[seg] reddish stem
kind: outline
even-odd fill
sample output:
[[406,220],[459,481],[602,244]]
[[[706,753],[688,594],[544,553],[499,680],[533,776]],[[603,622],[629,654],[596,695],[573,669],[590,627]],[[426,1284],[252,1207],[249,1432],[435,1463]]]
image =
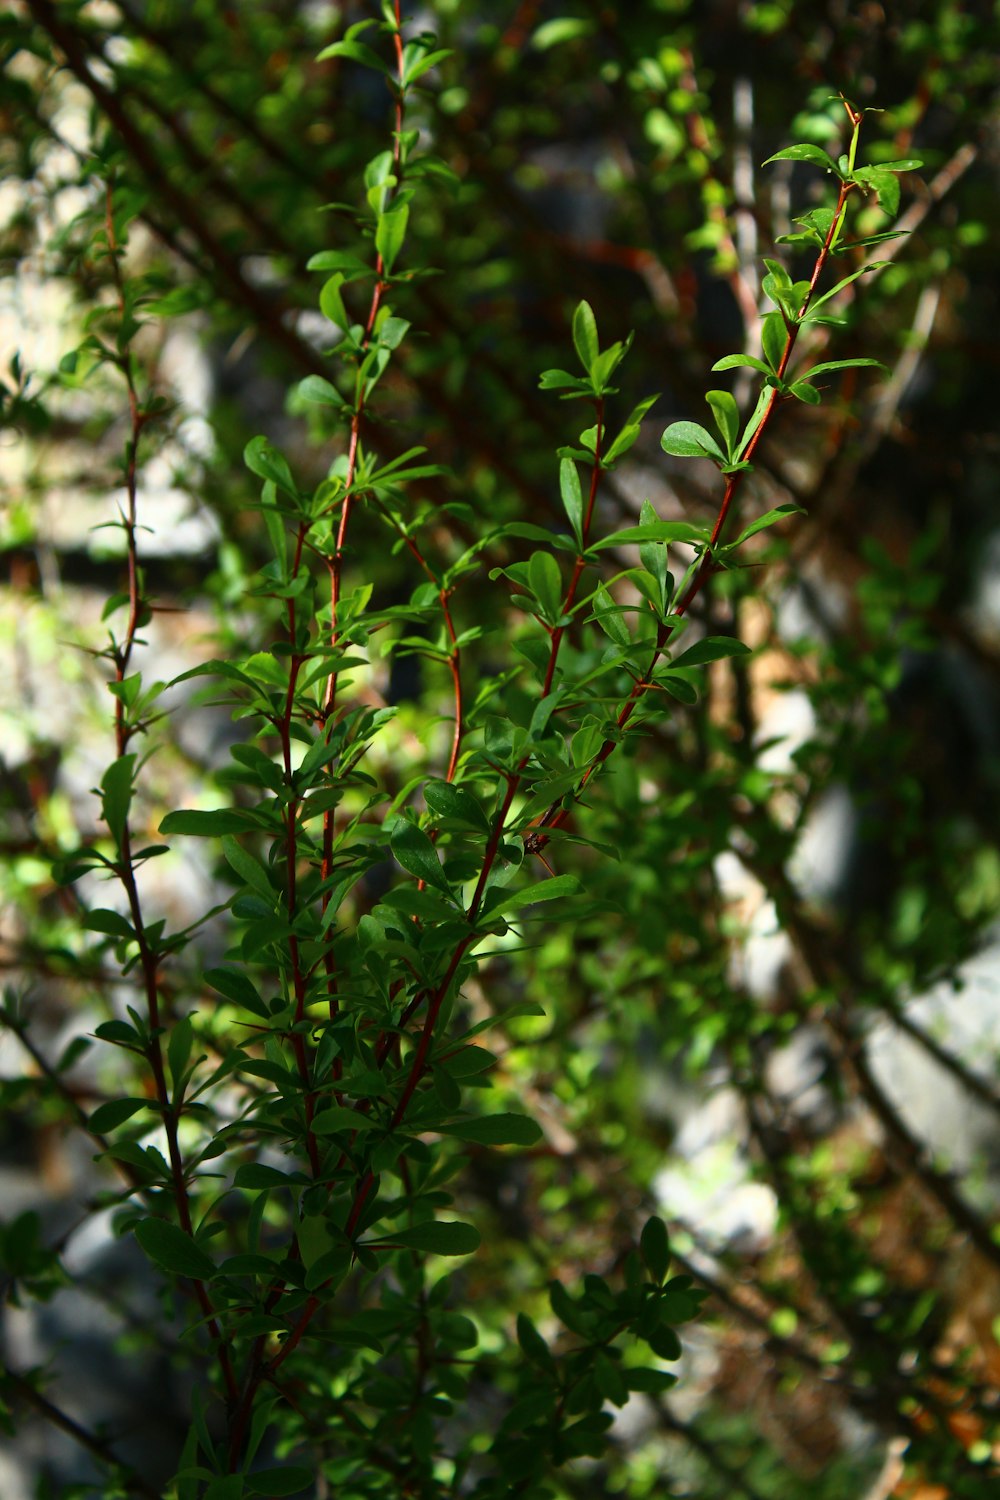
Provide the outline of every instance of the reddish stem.
[[[348,446],[345,492],[336,535],[334,555],[328,562],[331,606],[330,645],[335,650],[340,640],[337,619],[342,590],[343,556],[354,498],[362,422],[365,410],[365,392],[360,389],[352,416]],[[259,1337],[254,1343],[242,1393],[230,1427],[229,1458],[231,1471],[237,1470],[256,1396],[265,1375],[272,1373],[296,1344],[320,1304],[314,1296],[306,1304],[307,1314],[296,1337],[290,1335],[278,1357],[266,1368],[263,1359],[265,1344]],[[319,1174],[318,1152],[311,1126],[313,1107],[304,1037],[299,1027],[305,1015],[305,981],[299,960],[298,939],[292,934],[289,939],[295,994],[296,1029],[291,1036],[297,1067],[304,1084],[308,1149],[314,1176]],[[395,0],[396,29],[394,36],[398,84],[396,97],[393,162],[398,174],[402,142],[404,87],[404,67],[399,0]],[[302,659],[295,653],[293,601],[289,601],[289,631],[293,652],[285,714],[280,727],[286,776],[291,780],[290,725],[295,683]],[[326,914],[330,899],[330,883],[333,867],[334,811],[324,812],[321,868],[322,912]],[[382,299],[386,289],[384,257],[379,252],[375,265],[375,284],[361,342],[362,359],[370,344]],[[288,895],[289,921],[294,920],[297,799],[293,798],[287,811]],[[338,674],[334,667],[329,676],[323,698],[322,719],[328,735],[335,724]],[[337,1013],[336,982],[332,949],[327,943],[325,959],[331,1018]],[[300,528],[296,565],[297,569],[305,532]]]
[[[294,791],[294,776],[291,758],[291,727],[298,676],[305,658],[296,650],[296,611],[294,597],[287,600],[287,625],[290,649],[289,678],[283,715],[278,724],[285,778],[291,793],[285,813],[286,827],[286,909],[290,927],[294,923],[297,911],[297,821],[300,800]],[[302,1028],[305,1019],[306,985],[297,936],[291,932],[288,941],[295,1006],[291,1043],[297,1070],[303,1087],[307,1153],[314,1178],[320,1175],[319,1151],[312,1125],[315,1108],[315,1092],[311,1086],[308,1058]],[[308,523],[303,521],[298,528],[292,572],[293,580],[300,571]]]
[[[345,480],[345,493],[337,530],[334,556],[328,560],[331,608],[330,635],[331,648],[336,649],[339,638],[337,618],[342,588],[343,555],[353,502],[361,428],[365,410],[365,391],[360,388],[351,420]],[[398,183],[404,115],[404,63],[399,0],[395,0],[396,29],[393,37],[396,59],[398,87],[396,92],[393,161]],[[375,264],[375,283],[360,347],[362,359],[370,344],[383,294],[387,289],[384,258],[379,252]],[[324,812],[321,873],[321,884],[325,887],[322,899],[322,909],[325,917],[330,898],[329,883],[333,869],[334,809]],[[323,718],[329,734],[335,720],[338,679],[339,675],[335,667],[327,682],[323,704]],[[328,943],[326,961],[331,1000],[331,1015],[336,1013],[331,951]]]
[[444,587],[426,560],[419,546],[409,534],[397,527],[406,546],[437,591],[448,636],[451,642],[448,665],[452,680],[455,713],[451,749],[445,779],[449,783],[454,780],[464,731],[464,708],[461,669],[461,653],[450,605],[450,590]]
[[[160,1034],[161,1026],[159,959],[148,937],[134,869],[130,826],[126,815],[119,834],[119,858],[114,868],[125,892],[137,944],[150,1028],[146,1054],[153,1076],[155,1091],[166,1139],[174,1201],[180,1225],[187,1234],[194,1235],[184,1164],[177,1133],[182,1098],[171,1099],[167,1083]],[[112,644],[111,655],[117,684],[125,680],[136,642],[143,602],[141,595],[136,537],[137,519],[137,465],[140,437],[146,419],[139,400],[129,349],[115,359],[127,385],[131,430],[126,450],[124,529],[127,543],[128,617],[123,641]],[[214,1344],[229,1398],[236,1399],[238,1391],[230,1356],[204,1281],[192,1279],[195,1294]],[[106,185],[105,226],[108,252],[120,316],[124,322],[127,312],[125,288],[119,263],[120,249],[116,240],[112,183]],[[121,759],[140,724],[128,724],[124,700],[116,695],[114,717],[116,756]]]
[[[746,470],[741,469],[727,477],[725,488],[708,544],[696,573],[684,595],[672,612],[674,617],[684,617],[717,568],[712,552],[722,532]],[[807,311],[830,253],[830,249],[852,184],[842,182],[833,219],[815,263],[807,290],[797,314],[797,320],[788,325],[783,353],[776,372],[779,381],[783,378],[800,329],[801,320]],[[659,625],[652,657],[645,673],[635,682],[616,719],[616,730],[623,730],[643,697],[652,685],[651,675],[660,657],[676,631],[676,624]],[[778,405],[779,389],[774,387],[760,422],[741,457],[743,462],[750,462],[758,447]],[[577,802],[594,774],[613,752],[621,737],[617,737],[605,741],[584,773],[571,802]],[[559,803],[552,806],[533,825],[540,829],[560,827],[570,815],[571,807]],[[542,848],[546,840],[544,833],[536,836],[537,847]]]
[[[454,948],[444,976],[429,996],[426,1016],[402,1092],[395,1107],[390,1126],[392,1132],[401,1124],[426,1067],[437,1020],[463,958],[476,937],[473,929]],[[498,855],[508,814],[519,789],[524,769],[530,757],[525,755],[514,773],[508,775],[505,796],[494,821],[479,878],[466,915],[472,929],[480,909],[490,874]],[[601,469],[604,401],[597,398],[597,426],[588,505],[583,526],[584,550],[594,510]],[[275,1371],[297,1347],[321,1303],[316,1297],[309,1297],[297,1322],[268,1368]],[[344,1230],[350,1239],[355,1233],[375,1180],[370,1168],[359,1183]],[[565,626],[552,627],[550,651],[543,696],[550,690]],[[562,614],[571,609],[585,561],[581,550],[563,602]],[[428,994],[422,991],[410,1004],[406,1015],[411,1015]]]

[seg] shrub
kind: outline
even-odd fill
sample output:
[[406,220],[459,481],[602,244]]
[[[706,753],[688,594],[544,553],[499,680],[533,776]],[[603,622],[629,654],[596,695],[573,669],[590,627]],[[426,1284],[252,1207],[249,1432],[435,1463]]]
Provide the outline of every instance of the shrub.
[[[660,442],[659,504],[631,497],[659,394],[632,382],[629,328],[540,269],[537,350],[491,313],[496,297],[516,300],[525,218],[496,179],[467,77],[511,67],[513,42],[470,13],[444,47],[386,4],[318,52],[335,77],[335,114],[319,108],[309,47],[263,10],[254,37],[225,16],[195,16],[198,46],[169,61],[154,22],[125,6],[126,58],[87,10],[36,3],[8,31],[40,60],[54,47],[106,117],[78,171],[85,205],[53,245],[86,310],[79,337],[40,386],[14,363],[9,421],[36,436],[81,413],[88,452],[121,437],[118,531],[124,584],[79,632],[110,692],[97,824],[79,833],[52,791],[38,802],[19,896],[28,915],[3,1020],[32,1066],[2,1085],[12,1117],[90,1137],[101,1175],[81,1207],[142,1248],[164,1293],[159,1339],[180,1374],[191,1421],[162,1478],[109,1435],[66,1414],[42,1364],[5,1371],[7,1398],[71,1432],[98,1468],[60,1494],[166,1493],[180,1500],[287,1494],[532,1496],[656,1491],[667,1470],[692,1493],[789,1494],[824,1451],[834,1485],[863,1482],[832,1421],[848,1409],[907,1446],[910,1472],[983,1494],[995,1425],[987,1365],[964,1352],[942,1268],[964,1253],[995,1276],[1000,1257],[988,1211],[931,1156],[871,1058],[866,1018],[886,1015],[990,1112],[994,1085],[933,1038],[904,1001],[971,953],[997,906],[996,858],[983,819],[951,807],[933,824],[898,709],[903,653],[927,658],[941,586],[926,536],[902,563],[871,542],[852,627],[788,646],[769,618],[809,533],[888,424],[887,406],[851,441],[848,398],[892,350],[867,301],[892,320],[909,282],[886,255],[909,256],[900,191],[923,162],[884,148],[854,102],[817,100],[804,140],[767,157],[805,195],[765,263],[758,317],[745,197],[730,216],[712,166],[715,132],[682,49],[637,59],[645,136],[661,151],[658,170],[703,201],[689,248],[709,250],[755,327],[754,353],[686,355]],[[754,1234],[761,1257],[752,1294],[707,1222],[681,1218],[657,1179],[680,1065],[724,1075],[779,1220]],[[773,1449],[727,1419],[724,1377],[688,1421],[666,1400],[689,1319],[704,1340],[727,1309],[717,1357],[738,1366],[732,1327],[749,1327],[774,1381],[791,1382],[785,1433],[823,1404],[830,1428],[775,1478]],[[216,607],[214,654],[158,681],[171,640],[143,535],[158,513],[142,491],[157,463],[212,517],[212,564],[194,587]],[[235,331],[250,314],[291,388],[244,443],[244,405],[217,404],[208,446],[164,378],[173,326]],[[841,784],[892,833],[875,897],[822,910],[803,888],[794,857],[816,802]],[[12,1298],[47,1300],[83,1279],[32,1209],[7,1221],[1,1246]],[[748,629],[780,656],[786,687],[807,683],[812,725],[787,763],[771,770]],[[781,973],[756,986],[738,960],[741,918],[724,878],[737,857],[790,944]],[[218,61],[229,25],[284,78],[262,110]],[[783,1094],[775,1063],[807,1041],[820,1061],[818,1118]],[[39,992],[105,1015],[56,1053],[36,1014]],[[319,274],[320,332],[271,293],[290,267]],[[540,58],[588,46],[592,23],[552,17],[532,32]],[[707,393],[711,428],[684,415],[710,364],[726,386]],[[314,138],[339,200],[317,215]],[[8,86],[38,114],[45,90],[30,67]],[[211,704],[215,748],[182,728]],[[638,1440],[615,1417],[627,1404],[648,1414]],[[669,1440],[679,1432],[700,1464],[687,1475]],[[626,262],[662,288],[654,255]],[[193,170],[209,195],[204,207],[179,180]],[[780,434],[784,472],[760,468]],[[864,1114],[880,1127],[878,1149],[855,1126]],[[635,352],[657,335],[647,305]]]

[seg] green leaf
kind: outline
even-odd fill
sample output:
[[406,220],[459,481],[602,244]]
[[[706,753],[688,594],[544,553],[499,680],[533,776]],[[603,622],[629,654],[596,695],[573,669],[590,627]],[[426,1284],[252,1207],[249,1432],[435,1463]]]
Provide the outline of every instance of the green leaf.
[[[287,668],[275,655],[273,651],[263,650],[251,654],[242,664],[243,671],[255,682],[261,682],[284,690],[287,685]],[[270,759],[254,747],[246,747],[236,746],[232,753],[238,757],[238,751],[252,750],[256,752],[254,758],[258,761]]]
[[167,1049],[168,1063],[175,1091],[179,1088],[180,1081],[189,1061],[194,1039],[193,1026],[190,1016],[184,1016],[175,1024],[170,1033]]
[[427,833],[407,818],[398,818],[392,830],[390,844],[393,855],[402,868],[426,883],[450,894],[450,889],[431,840]]
[[821,398],[820,393],[806,380],[799,380],[791,384],[788,388],[788,394],[807,404],[816,405],[820,404]]
[[342,1092],[351,1097],[364,1098],[380,1097],[388,1093],[389,1087],[384,1073],[376,1069],[363,1069],[345,1076],[342,1082]]
[[317,55],[316,61],[320,62],[335,58],[348,58],[389,77],[393,77],[391,68],[375,51],[364,43],[351,39],[345,39],[329,45]]
[[237,1168],[234,1178],[234,1187],[257,1191],[283,1188],[310,1183],[310,1179],[303,1173],[296,1171],[287,1173],[273,1167],[259,1163],[246,1163]]
[[660,398],[658,393],[641,400],[630,412],[625,425],[630,427],[641,422]]
[[494,1053],[474,1045],[467,1045],[448,1056],[435,1058],[435,1066],[442,1068],[453,1078],[463,1078],[477,1075],[494,1067],[497,1059]]
[[340,290],[345,279],[342,273],[337,273],[326,281],[320,292],[319,299],[320,310],[328,320],[342,330],[346,330],[350,324],[350,318],[343,303]]
[[572,335],[575,348],[584,368],[589,374],[599,355],[599,343],[595,316],[589,303],[584,300],[579,303],[574,314],[572,326]]
[[352,253],[334,250],[325,250],[310,256],[305,269],[312,271],[340,271],[352,277],[374,275],[374,268]]
[[143,1044],[143,1039],[135,1029],[122,1021],[108,1021],[95,1027],[94,1036],[109,1043],[129,1047],[133,1050],[139,1050]]
[[583,499],[580,478],[576,465],[572,459],[565,457],[560,460],[559,478],[562,502],[578,545],[583,548]]
[[857,169],[854,175],[856,181],[864,187],[877,193],[880,208],[887,216],[894,217],[898,211],[900,198],[900,186],[899,181],[892,171],[879,167]]
[[667,670],[658,670],[653,677],[656,684],[680,702],[686,705],[695,705],[698,701],[698,692],[692,683],[686,678],[678,674],[674,674]]
[[745,454],[750,443],[757,432],[775,396],[775,388],[773,384],[765,383],[760,389],[757,401],[740,437],[737,451],[740,456]]
[[793,503],[787,503],[770,510],[750,524],[741,532],[733,545],[737,547],[750,537],[767,528],[789,515],[806,513],[803,508]]
[[293,497],[297,496],[297,490],[287,460],[264,436],[257,436],[249,441],[244,450],[244,462],[249,470],[266,481],[270,481]]
[[761,339],[763,353],[772,371],[777,372],[784,354],[788,336],[784,320],[780,312],[773,312],[765,315],[761,325]]
[[877,368],[887,373],[887,366],[879,360],[872,358],[851,358],[847,359],[824,362],[812,367],[803,378],[811,379],[819,374],[848,368],[865,367],[872,367]]
[[640,1253],[652,1278],[661,1285],[666,1277],[670,1262],[669,1240],[665,1222],[660,1218],[654,1215],[644,1225],[640,1238]]
[[85,930],[94,931],[118,938],[129,939],[135,937],[135,931],[128,919],[121,914],[112,910],[96,908],[86,913],[82,919],[81,925]]
[[261,1018],[269,1019],[270,1013],[261,996],[246,974],[240,970],[217,967],[205,971],[204,976],[205,982],[218,992]]
[[665,543],[677,542],[698,543],[707,541],[707,531],[688,522],[655,520],[612,533],[591,544],[587,552],[596,552],[613,547],[654,542]]
[[553,1313],[572,1331],[588,1339],[592,1326],[592,1319],[580,1303],[575,1301],[563,1285],[556,1279],[549,1283],[549,1300]]
[[194,1241],[191,1236],[175,1225],[160,1219],[147,1218],[135,1226],[135,1237],[147,1255],[169,1273],[202,1281],[209,1281],[216,1271],[215,1263]]
[[501,912],[578,893],[580,886],[579,879],[574,875],[567,874],[553,877],[517,891],[495,890],[487,901],[486,908],[491,916]]
[[472,1118],[434,1127],[440,1134],[453,1136],[466,1141],[489,1146],[513,1145],[528,1146],[535,1144],[542,1137],[542,1131],[535,1121],[527,1116],[511,1113],[500,1113],[495,1115]]
[[812,143],[799,143],[781,150],[765,160],[763,166],[776,161],[787,160],[809,162],[842,177],[837,165],[827,152]]
[[564,17],[550,20],[540,25],[532,36],[531,45],[536,50],[543,51],[563,42],[591,35],[594,29],[593,20]]
[[301,398],[310,403],[327,405],[338,408],[344,408],[347,403],[331,382],[317,375],[310,375],[300,381],[297,388]]
[[878,163],[878,170],[896,172],[906,172],[920,169],[924,164],[921,159],[900,159]]
[[[389,316],[377,324],[376,330],[379,344],[384,348],[394,350],[399,347],[412,325],[409,321],[398,317]],[[421,468],[406,469],[402,472],[408,477],[421,477],[435,473],[447,473],[446,469],[441,466],[425,466]],[[389,473],[394,466],[389,464],[380,472]],[[426,449],[419,449],[414,452],[424,452]]]
[[699,424],[687,421],[674,422],[661,436],[661,446],[666,453],[676,456],[689,457],[706,457],[723,464],[726,462],[726,456],[719,447],[715,439]]
[[393,1231],[390,1237],[393,1245],[444,1256],[457,1256],[471,1254],[478,1250],[482,1239],[479,1232],[470,1224],[459,1221],[431,1220],[424,1223]]
[[400,204],[382,214],[379,219],[375,237],[376,249],[382,257],[385,273],[391,274],[397,257],[405,239],[409,212],[407,204]]
[[517,1336],[520,1347],[528,1360],[544,1369],[551,1369],[555,1363],[546,1341],[532,1320],[524,1312],[519,1312],[516,1319]]
[[667,1283],[657,1301],[656,1306],[660,1319],[672,1325],[687,1321],[697,1316],[704,1294],[694,1289],[690,1277],[682,1275],[675,1277]]
[[179,810],[166,814],[158,829],[162,834],[180,834],[202,837],[220,837],[224,834],[245,833],[249,827],[246,813],[233,809],[224,808],[212,810]]
[[630,450],[640,435],[641,428],[638,423],[629,423],[621,430],[607,449],[602,455],[601,462],[606,467],[610,467],[625,453]]
[[621,430],[602,455],[602,463],[609,467],[634,445],[641,432],[641,421],[659,398],[654,395],[643,400],[632,410]]
[[681,1343],[675,1331],[667,1326],[660,1326],[646,1337],[646,1341],[653,1352],[663,1359],[674,1361],[680,1359],[683,1351]]
[[617,1407],[622,1408],[628,1401],[628,1389],[616,1362],[602,1349],[596,1353],[593,1373],[598,1390],[603,1397]]
[[544,619],[553,624],[560,616],[562,607],[562,581],[558,564],[550,552],[538,550],[532,554],[528,566],[528,583],[531,591],[542,607]]
[[770,282],[772,290],[780,295],[789,293],[793,285],[791,276],[782,262],[773,258],[764,257],[764,264],[767,268],[769,275],[765,277],[762,286]]
[[751,368],[765,374],[770,373],[770,367],[761,360],[753,356],[741,354],[734,354],[723,357],[710,368],[715,372],[741,367]]
[[276,900],[276,892],[265,869],[257,859],[248,852],[230,835],[223,835],[221,842],[223,855],[233,871],[251,888],[255,890],[273,905]]
[[404,81],[404,86],[408,88],[429,70],[454,54],[453,49],[437,49],[426,52],[423,56],[408,64],[405,70]]
[[631,636],[622,614],[622,607],[618,606],[606,588],[602,584],[596,592],[593,608],[593,616],[598,625],[617,646],[626,647],[631,646]]
[[144,1098],[124,1098],[126,1099],[111,1100],[97,1107],[91,1114],[87,1123],[88,1130],[97,1134],[104,1134],[116,1128],[141,1110],[149,1106],[149,1101]]
[[820,206],[800,216],[796,216],[794,222],[803,226],[812,233],[814,243],[823,243],[833,224],[835,215],[834,208],[826,206]]
[[773,274],[764,278],[761,284],[761,290],[780,310],[785,320],[789,323],[796,322],[799,307],[808,289],[808,283],[801,283],[794,285],[789,281],[779,282]]
[[488,756],[503,766],[509,764],[517,753],[517,748],[523,741],[523,731],[518,731],[509,719],[493,715],[487,715],[484,725],[484,747]]
[[878,271],[892,264],[889,260],[888,261],[871,262],[861,267],[839,281],[825,293],[811,303],[808,316],[812,315],[816,310],[835,296],[844,288],[862,276]]
[[56,1064],[56,1072],[61,1073],[71,1070],[80,1057],[89,1050],[91,1043],[90,1037],[78,1036],[72,1039],[62,1051]]
[[375,1122],[358,1111],[344,1106],[329,1106],[317,1112],[312,1121],[312,1128],[315,1134],[320,1135],[338,1134],[344,1131],[368,1131],[376,1128]]
[[677,1383],[677,1377],[671,1373],[650,1367],[634,1367],[624,1369],[623,1375],[630,1390],[651,1394],[660,1394]]
[[543,390],[550,390],[571,388],[575,392],[590,393],[590,386],[588,381],[568,372],[557,369],[550,369],[542,373],[539,379],[539,388]]
[[[646,542],[639,545],[640,561],[654,583],[655,607],[661,615],[664,611],[668,601],[668,594],[672,584],[668,570],[668,546],[661,542]],[[649,500],[645,498],[640,509],[640,519],[642,524],[657,524],[656,512]]]
[[733,637],[721,637],[709,636],[694,644],[670,662],[671,669],[676,669],[704,664],[728,657],[751,654],[750,648],[741,641]]
[[706,400],[712,408],[716,423],[724,442],[727,457],[731,458],[735,456],[740,424],[739,411],[735,398],[728,392],[714,389],[706,394]]
[[910,231],[904,230],[894,230],[861,237],[853,240],[843,241],[832,247],[832,253],[836,255],[843,255],[861,249],[887,243],[895,239],[908,236]]
[[120,847],[124,837],[131,802],[135,754],[128,754],[118,758],[109,765],[102,779],[102,811],[116,844]]
[[488,816],[476,798],[466,788],[440,781],[427,782],[424,788],[424,799],[429,810],[437,817],[452,820],[486,833],[490,831],[491,825]]

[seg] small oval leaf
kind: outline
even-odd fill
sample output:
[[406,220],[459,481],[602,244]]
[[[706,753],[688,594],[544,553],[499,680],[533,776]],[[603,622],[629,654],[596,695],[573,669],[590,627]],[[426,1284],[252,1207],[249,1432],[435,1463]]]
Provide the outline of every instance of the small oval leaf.
[[479,1247],[482,1238],[478,1231],[470,1224],[459,1221],[431,1220],[424,1223],[394,1231],[391,1235],[391,1243],[395,1246],[447,1256],[456,1256],[474,1253]]
[[207,1282],[215,1273],[216,1267],[210,1257],[179,1227],[161,1219],[149,1218],[136,1225],[135,1237],[147,1255],[169,1273]]
[[474,1143],[492,1146],[509,1145],[531,1146],[542,1137],[541,1127],[530,1117],[510,1112],[453,1122],[435,1127],[440,1134],[453,1136]]

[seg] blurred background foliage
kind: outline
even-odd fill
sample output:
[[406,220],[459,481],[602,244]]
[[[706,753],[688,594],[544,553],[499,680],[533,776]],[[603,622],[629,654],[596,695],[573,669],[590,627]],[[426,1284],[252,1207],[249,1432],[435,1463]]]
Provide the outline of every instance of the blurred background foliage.
[[[837,92],[883,111],[866,124],[867,160],[920,156],[924,169],[904,178],[893,266],[855,284],[836,356],[875,355],[890,368],[881,384],[843,372],[821,409],[800,407],[774,424],[742,502],[749,512],[794,499],[808,514],[760,537],[759,565],[718,577],[697,616],[712,634],[739,633],[756,655],[715,665],[700,699],[611,763],[577,825],[622,856],[559,842],[552,858],[583,875],[588,899],[570,926],[536,924],[528,950],[497,950],[480,1001],[540,1000],[547,1017],[509,1025],[504,1074],[547,1128],[548,1149],[527,1160],[483,1154],[466,1186],[492,1248],[474,1268],[477,1317],[499,1330],[536,1305],[546,1276],[612,1270],[642,1211],[659,1202],[685,1264],[712,1293],[670,1398],[635,1399],[615,1426],[611,1461],[566,1473],[565,1496],[974,1497],[994,1493],[1000,1424],[998,809],[1000,729],[1000,530],[997,523],[998,18],[989,3],[638,0],[632,5],[429,0],[409,16],[454,53],[429,75],[413,119],[440,161],[411,206],[407,262],[436,269],[396,295],[414,330],[388,372],[371,438],[386,458],[420,440],[454,477],[417,488],[442,557],[507,519],[562,526],[554,451],[576,433],[537,375],[566,363],[572,307],[588,298],[606,340],[635,330],[620,405],[660,396],[631,459],[600,494],[602,523],[626,526],[648,496],[662,517],[712,520],[713,470],[663,458],[658,433],[673,418],[700,417],[713,360],[756,344],[761,257],[813,199],[812,169],[760,163],[789,141],[837,142],[843,131]],[[101,609],[122,582],[114,509],[124,419],[121,391],[66,359],[107,290],[92,249],[109,176],[131,227],[130,272],[159,318],[139,343],[166,407],[141,483],[147,581],[159,607],[147,632],[160,677],[260,638],[242,588],[263,558],[242,448],[264,431],[317,483],[338,451],[322,413],[285,396],[295,379],[329,371],[310,255],[352,242],[337,205],[357,201],[362,165],[385,144],[390,101],[377,76],[317,51],[370,8],[314,0],[13,1],[2,14],[0,265],[5,672],[0,714],[5,1014],[0,1152],[8,1185],[6,1273],[62,1282],[33,1228],[68,1234],[92,1168],[68,1135],[72,1109],[51,1076],[64,1047],[111,1012],[115,980],[80,944],[79,914],[52,865],[93,832],[106,722],[103,691],[86,653],[102,647]],[[401,705],[379,772],[391,787],[446,755],[447,674],[432,664],[388,657],[369,685],[373,701]],[[232,728],[200,707],[167,726],[145,788],[150,826],[213,780]],[[487,551],[452,605],[460,622],[485,630],[469,658],[483,680],[498,670],[515,619],[485,571],[510,558]],[[357,526],[350,571],[391,605],[413,582],[374,520]],[[189,920],[212,903],[221,874],[170,864],[155,895]],[[71,1059],[63,1076],[89,1105],[103,1084]],[[74,1460],[48,1455],[37,1471],[72,1478]],[[855,232],[889,227],[873,202]],[[25,1333],[5,1331],[11,1365]],[[136,1337],[119,1306],[116,1338]]]

